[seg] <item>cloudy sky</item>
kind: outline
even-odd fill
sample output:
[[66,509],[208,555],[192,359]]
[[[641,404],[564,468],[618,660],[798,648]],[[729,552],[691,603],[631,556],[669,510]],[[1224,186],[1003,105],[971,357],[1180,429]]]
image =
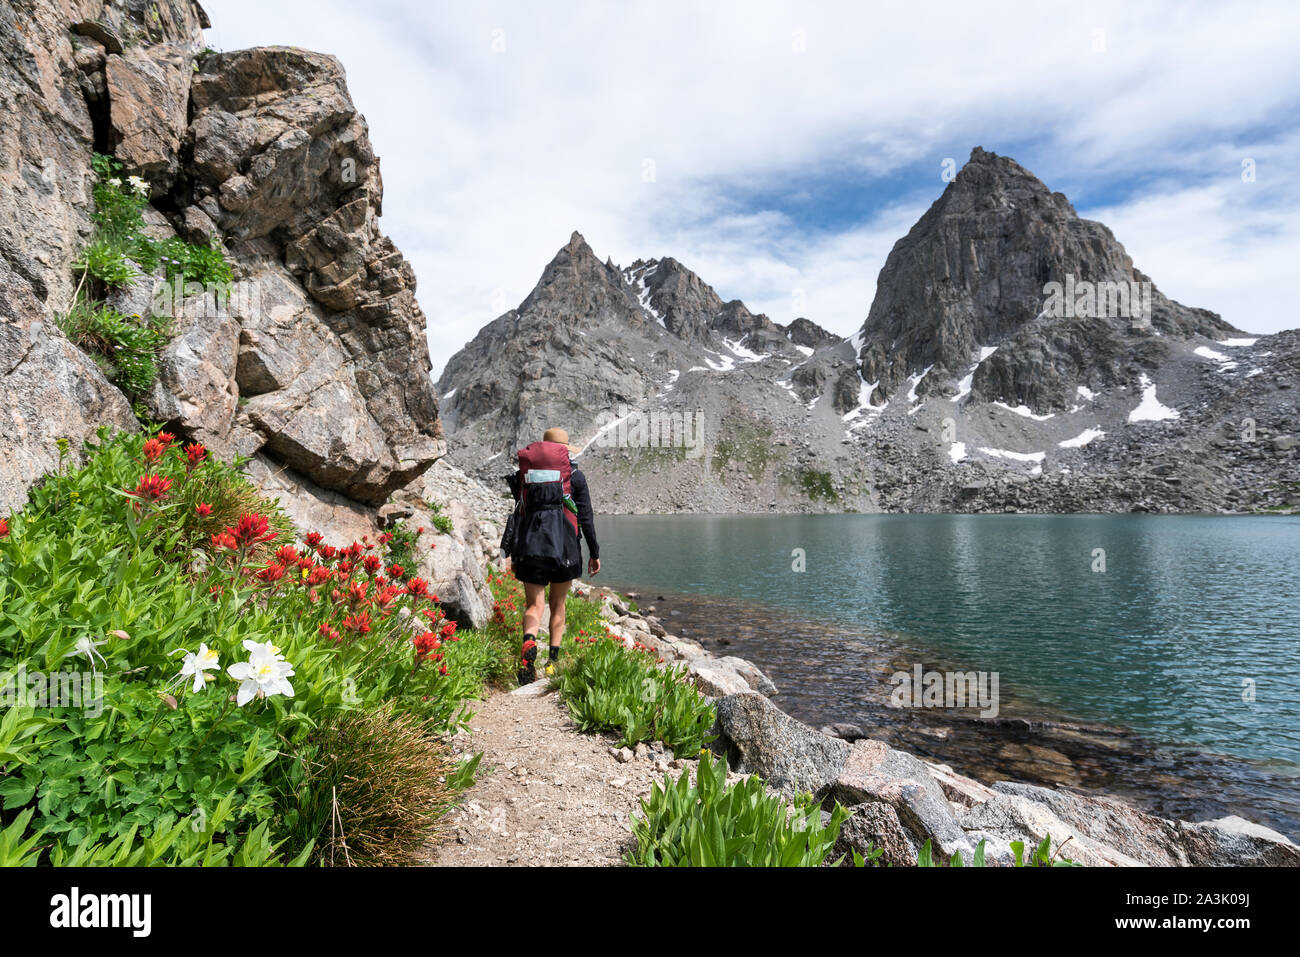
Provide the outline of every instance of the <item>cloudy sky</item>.
[[1079,3],[621,2],[417,2],[413,0],[203,0],[213,22],[207,42],[218,50],[287,43],[335,54],[346,66],[352,97],[368,121],[385,180],[384,227],[416,267],[435,371],[484,324],[525,298],[547,262],[577,228],[599,256],[623,263],[670,254],[695,270],[720,293],[784,323],[802,314],[845,336],[861,326],[887,251],[944,188],[945,161],[961,166],[975,145],[1015,158],[1072,201],[1081,214],[1108,224],[1139,266],[1166,294],[1187,304],[1215,309],[1236,326],[1260,334],[1298,326],[1289,287],[1300,254],[1300,3]]

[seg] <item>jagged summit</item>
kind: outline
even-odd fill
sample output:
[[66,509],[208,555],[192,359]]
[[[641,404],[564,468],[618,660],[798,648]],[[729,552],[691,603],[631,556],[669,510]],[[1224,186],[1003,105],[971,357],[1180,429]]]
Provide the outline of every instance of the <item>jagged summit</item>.
[[[1160,337],[1223,336],[1237,331],[1210,311],[1188,308],[1167,299],[1134,265],[1122,246],[1104,224],[1080,218],[1064,194],[1054,192],[1014,160],[976,147],[967,163],[929,209],[891,251],[879,276],[876,295],[861,332],[860,361],[863,379],[877,386],[879,399],[893,394],[908,377],[930,370],[917,388],[918,394],[957,394],[959,380],[974,372],[970,393],[978,399],[1023,403],[1041,412],[1066,408],[1078,384],[1096,388],[1137,381],[1137,374],[1120,366],[1135,354],[1151,367],[1169,349]],[[1063,316],[1050,316],[1049,282],[1071,289],[1104,284],[1114,298]],[[1130,292],[1147,294],[1145,312],[1135,303],[1120,303]],[[997,354],[975,368],[982,351],[997,347]]]

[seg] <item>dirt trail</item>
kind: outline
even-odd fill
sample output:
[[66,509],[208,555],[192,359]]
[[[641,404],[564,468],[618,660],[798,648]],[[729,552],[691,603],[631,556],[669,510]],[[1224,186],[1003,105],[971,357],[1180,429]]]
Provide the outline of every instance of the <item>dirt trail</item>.
[[421,863],[440,865],[606,866],[619,864],[632,843],[628,821],[654,782],[679,765],[661,745],[640,745],[631,760],[621,762],[612,752],[614,736],[581,734],[554,693],[539,693],[535,684],[510,693],[496,693],[479,704],[469,730],[456,735],[454,746],[468,754],[483,750],[477,782],[463,797],[462,804],[445,822],[441,844],[426,849]]

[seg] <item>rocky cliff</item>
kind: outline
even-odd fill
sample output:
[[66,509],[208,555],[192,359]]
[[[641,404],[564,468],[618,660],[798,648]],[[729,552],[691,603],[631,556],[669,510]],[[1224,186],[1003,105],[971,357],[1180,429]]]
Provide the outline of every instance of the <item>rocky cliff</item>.
[[1079,218],[1071,204],[1014,161],[976,147],[969,161],[887,258],[863,328],[842,340],[803,317],[783,326],[722,297],[674,258],[634,262],[627,269],[601,262],[576,232],[522,305],[491,323],[449,362],[439,382],[453,459],[484,478],[505,470],[513,451],[551,425],[563,425],[582,446],[597,508],[612,511],[1246,511],[1300,507],[1295,477],[1300,414],[1293,391],[1300,373],[1300,333],[1249,337],[1213,313],[1170,301],[1132,261],[1105,225]]
[[[20,506],[30,486],[58,464],[57,439],[69,439],[72,458],[99,427],[137,430],[137,414],[228,458],[247,457],[250,477],[280,501],[298,524],[344,542],[374,532],[397,511],[419,521],[429,510],[422,475],[445,451],[413,270],[378,225],[383,195],[380,165],[337,59],[298,48],[263,48],[216,54],[203,48],[207,14],[192,0],[106,2],[33,0],[0,6],[0,107],[6,115],[0,151],[0,511]],[[132,275],[102,292],[107,307],[128,318],[166,314],[166,338],[151,387],[130,399],[108,380],[100,364],[61,334],[56,318],[69,312],[87,276],[73,266],[95,231],[95,154],[111,154],[149,199],[141,214],[150,238],[220,251],[233,280],[221,288],[167,279],[168,270],[129,262]],[[471,550],[465,530],[439,536],[426,521],[425,564],[459,618],[483,618],[490,603],[480,575],[454,584]]]

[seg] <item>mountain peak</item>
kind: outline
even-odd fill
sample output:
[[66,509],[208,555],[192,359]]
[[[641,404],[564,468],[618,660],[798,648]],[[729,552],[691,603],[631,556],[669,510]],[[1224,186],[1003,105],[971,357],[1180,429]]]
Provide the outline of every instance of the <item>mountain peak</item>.
[[[1064,408],[1080,383],[1128,381],[1112,359],[1139,346],[1153,355],[1168,347],[1161,336],[1222,335],[1232,329],[1212,313],[1169,302],[1135,267],[1121,244],[1104,224],[1080,218],[1064,194],[1054,192],[1015,160],[975,147],[967,164],[887,257],[862,334],[861,373],[889,396],[907,378],[934,366],[919,392],[950,392],[952,383],[972,375],[974,398],[1029,405],[1039,410]],[[1079,281],[1124,288],[1125,315],[1097,315],[1080,328],[1074,317],[1056,319],[1046,316],[1047,284]],[[1146,282],[1148,313],[1139,316],[1128,304],[1130,288]],[[998,346],[997,357],[986,363],[977,356]]]

